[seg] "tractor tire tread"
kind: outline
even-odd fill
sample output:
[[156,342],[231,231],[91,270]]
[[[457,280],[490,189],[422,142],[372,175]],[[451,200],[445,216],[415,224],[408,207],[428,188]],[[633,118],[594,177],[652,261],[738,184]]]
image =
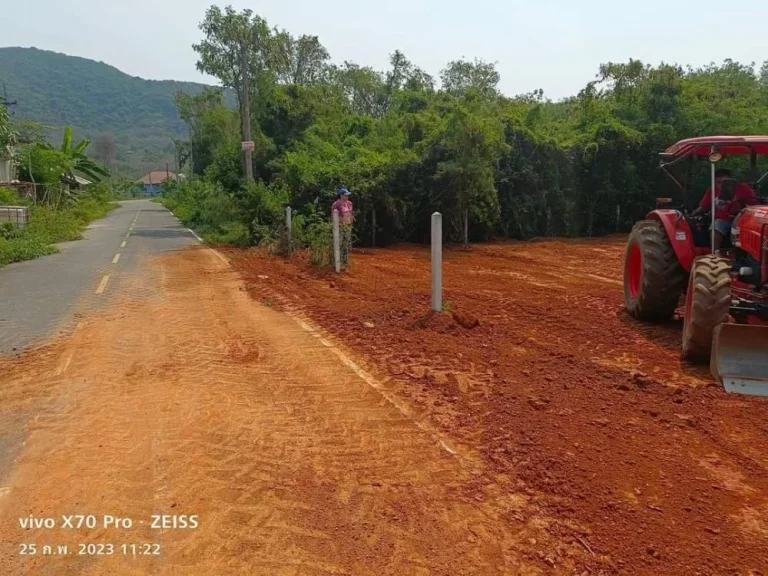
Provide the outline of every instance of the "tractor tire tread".
[[625,300],[629,311],[637,320],[656,321],[667,321],[674,315],[685,286],[686,275],[681,266],[661,223],[656,220],[644,220],[635,224],[628,244],[627,259],[633,242],[639,243],[643,260],[642,282],[639,294],[636,298],[629,297],[625,286]]
[[694,284],[693,289],[693,299],[690,312],[691,318],[686,320],[686,327],[683,334],[683,357],[688,360],[706,362],[710,360],[713,334],[716,327],[721,324],[728,321],[731,303],[731,266],[728,260],[715,256],[703,256],[696,260],[691,280]]

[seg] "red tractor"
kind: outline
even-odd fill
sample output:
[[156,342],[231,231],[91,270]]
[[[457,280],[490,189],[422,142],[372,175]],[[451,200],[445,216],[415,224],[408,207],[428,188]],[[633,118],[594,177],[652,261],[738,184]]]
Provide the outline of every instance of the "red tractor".
[[[753,196],[749,199],[736,201],[733,195],[735,188],[745,186],[729,178],[716,178],[716,166],[724,157],[739,155],[750,159],[750,187],[755,191],[768,173],[758,178],[758,158],[768,156],[768,136],[717,136],[687,139],[677,143],[661,154],[661,168],[687,196],[691,192],[693,176],[697,163],[706,161],[710,167],[711,193],[710,214],[704,215],[686,210],[656,208],[634,227],[627,243],[624,273],[624,292],[627,309],[637,320],[661,322],[671,319],[680,303],[681,296],[685,295],[682,358],[698,362],[710,362],[712,372],[728,392],[768,396],[768,201]],[[722,235],[717,240],[721,247],[716,251],[716,228],[714,206],[730,206],[733,216],[730,235]],[[671,199],[659,199],[659,205],[671,203]]]

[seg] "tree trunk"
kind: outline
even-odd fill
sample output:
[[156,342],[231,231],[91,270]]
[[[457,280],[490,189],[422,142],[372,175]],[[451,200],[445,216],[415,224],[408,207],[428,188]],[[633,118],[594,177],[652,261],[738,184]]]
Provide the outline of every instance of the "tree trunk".
[[464,245],[466,246],[469,244],[468,239],[468,228],[469,212],[467,208],[464,213]]
[[552,212],[551,208],[547,208],[546,219],[546,227],[545,234],[548,238],[551,234],[551,218]]
[[376,215],[375,206],[372,210],[372,245],[375,249],[376,245],[376,229],[377,225],[376,220]]
[[[250,81],[248,73],[248,68],[249,64],[247,50],[244,46],[242,53],[242,79],[243,83],[242,92],[242,106],[243,142],[250,142],[251,138],[250,98]],[[244,150],[244,163],[246,183],[249,184],[253,181],[253,170],[252,151],[249,147]]]

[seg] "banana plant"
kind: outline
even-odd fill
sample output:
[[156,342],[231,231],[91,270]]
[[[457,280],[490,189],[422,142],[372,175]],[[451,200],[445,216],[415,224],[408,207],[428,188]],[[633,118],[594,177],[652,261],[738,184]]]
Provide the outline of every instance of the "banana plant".
[[13,157],[13,146],[17,143],[18,135],[11,123],[8,108],[0,101],[0,159],[11,158]]
[[85,151],[90,144],[90,140],[86,139],[81,140],[77,145],[73,145],[72,135],[72,131],[71,127],[66,127],[61,148],[61,152],[67,159],[65,172],[62,177],[71,182],[75,182],[75,173],[80,173],[94,182],[99,182],[102,177],[109,177],[110,173],[104,168],[100,166],[86,155]]

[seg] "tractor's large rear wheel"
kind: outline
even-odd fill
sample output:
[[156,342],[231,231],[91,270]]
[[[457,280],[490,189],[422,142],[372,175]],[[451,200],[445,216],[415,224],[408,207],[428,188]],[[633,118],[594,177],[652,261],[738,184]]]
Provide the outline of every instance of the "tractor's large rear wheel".
[[698,258],[692,266],[686,300],[682,347],[682,358],[692,361],[704,363],[710,360],[714,330],[719,325],[728,322],[731,303],[731,266],[728,260],[711,255]]
[[627,310],[637,319],[651,321],[666,321],[672,317],[680,300],[685,284],[685,272],[680,265],[669,239],[661,223],[655,220],[647,220],[636,223],[628,240],[625,257],[624,280],[624,293]]

